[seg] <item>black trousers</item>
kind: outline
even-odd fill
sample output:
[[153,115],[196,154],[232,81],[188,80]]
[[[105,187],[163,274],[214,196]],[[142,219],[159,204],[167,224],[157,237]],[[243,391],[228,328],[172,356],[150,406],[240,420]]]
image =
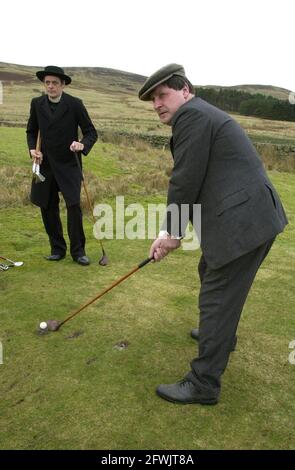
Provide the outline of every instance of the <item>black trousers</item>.
[[[51,198],[47,208],[41,208],[41,213],[44,226],[49,238],[51,249],[51,254],[56,254],[65,255],[67,248],[66,242],[64,238],[62,225],[60,217],[58,188],[55,183],[52,187]],[[70,253],[74,260],[79,257],[85,255],[85,236],[83,228],[82,213],[79,203],[78,205],[67,206],[67,229],[70,242]]]
[[199,356],[191,361],[191,370],[186,377],[190,380],[205,394],[216,397],[219,395],[221,386],[221,377],[227,365],[233,342],[242,310],[259,267],[268,253],[274,241],[274,238],[251,252],[244,255],[219,269],[211,269],[207,266],[205,258],[202,256],[198,267],[201,283],[199,298],[200,319],[199,326]]

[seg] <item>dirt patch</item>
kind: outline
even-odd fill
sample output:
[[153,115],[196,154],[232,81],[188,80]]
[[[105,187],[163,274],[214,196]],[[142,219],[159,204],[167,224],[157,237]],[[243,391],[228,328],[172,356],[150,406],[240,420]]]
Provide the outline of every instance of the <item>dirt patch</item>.
[[125,349],[128,348],[129,344],[129,342],[124,340],[119,342],[114,345],[114,349],[120,350],[120,351]]
[[66,339],[74,339],[84,334],[84,331],[77,331],[73,333],[66,337]]
[[86,361],[86,364],[89,365],[97,361],[98,358],[95,356],[90,358]]

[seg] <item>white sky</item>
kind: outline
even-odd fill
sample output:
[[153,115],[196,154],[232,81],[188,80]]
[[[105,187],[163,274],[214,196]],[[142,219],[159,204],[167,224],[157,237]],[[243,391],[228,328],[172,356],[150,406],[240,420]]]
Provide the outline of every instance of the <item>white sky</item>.
[[44,66],[48,65],[109,67],[143,75],[149,75],[170,62],[180,63],[184,66],[189,79],[196,85],[216,84],[221,85],[254,84],[265,84],[283,87],[295,91],[294,44],[295,0],[177,0],[54,0],[42,2],[38,0],[8,0],[0,4],[0,61],[28,65]]

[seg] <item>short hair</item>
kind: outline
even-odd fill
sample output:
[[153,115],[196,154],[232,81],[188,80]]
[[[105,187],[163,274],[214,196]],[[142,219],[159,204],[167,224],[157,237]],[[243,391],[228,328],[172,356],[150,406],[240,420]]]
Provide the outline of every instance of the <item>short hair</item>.
[[190,82],[190,81],[180,76],[174,75],[172,77],[167,80],[164,84],[171,88],[175,90],[181,90],[186,84],[189,88],[190,93],[195,94],[195,90],[193,86]]

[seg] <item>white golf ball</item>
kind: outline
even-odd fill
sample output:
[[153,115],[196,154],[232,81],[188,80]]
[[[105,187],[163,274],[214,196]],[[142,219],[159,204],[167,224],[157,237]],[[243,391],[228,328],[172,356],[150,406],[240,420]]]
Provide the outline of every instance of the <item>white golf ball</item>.
[[40,329],[46,329],[47,327],[47,323],[45,322],[41,322],[40,325]]

